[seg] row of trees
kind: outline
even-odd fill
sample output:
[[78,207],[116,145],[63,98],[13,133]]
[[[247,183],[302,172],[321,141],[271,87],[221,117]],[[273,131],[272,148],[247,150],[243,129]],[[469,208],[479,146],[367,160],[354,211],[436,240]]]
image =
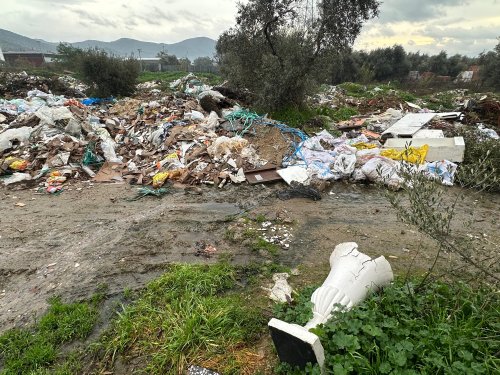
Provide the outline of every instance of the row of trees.
[[196,67],[214,67],[215,65],[214,60],[207,56],[205,57],[197,57],[192,63],[187,57],[183,58],[177,58],[176,56],[165,51],[162,51],[157,54],[158,59],[159,57],[161,65],[174,66],[179,66],[179,70],[186,70],[192,65]]
[[434,56],[418,53],[407,53],[402,46],[383,48],[368,52],[351,50],[364,22],[378,15],[380,2],[375,0],[249,0],[239,4],[236,25],[222,34],[219,38],[216,46],[217,58],[221,72],[234,86],[248,89],[256,95],[257,105],[266,110],[278,109],[287,106],[301,104],[307,94],[311,93],[318,83],[362,82],[404,80],[410,71],[431,72],[437,75],[455,77],[474,63],[480,65],[482,84],[500,91],[500,44],[492,51],[475,58],[459,55],[448,56],[444,51]]
[[331,83],[335,84],[347,81],[358,82],[363,82],[397,80],[405,79],[408,75],[410,71],[429,72],[437,75],[455,77],[461,72],[468,69],[472,65],[479,63],[480,58],[473,58],[457,54],[449,57],[446,52],[443,51],[436,55],[421,54],[420,52],[414,53],[407,53],[401,45],[396,46],[376,49],[370,52],[360,51],[348,51],[331,57]]

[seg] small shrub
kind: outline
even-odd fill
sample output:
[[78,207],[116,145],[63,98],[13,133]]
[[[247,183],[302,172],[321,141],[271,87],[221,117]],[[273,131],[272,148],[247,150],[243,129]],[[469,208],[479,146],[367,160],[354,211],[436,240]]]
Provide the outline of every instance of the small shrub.
[[120,96],[124,96],[131,95],[135,90],[135,86],[139,71],[139,65],[136,59],[124,59],[113,56],[109,56],[106,52],[98,50],[88,50],[82,54],[80,63],[83,83],[84,82],[90,86],[92,94],[99,97]]
[[138,61],[131,58],[125,59],[115,56],[110,55],[103,50],[95,49],[82,50],[62,43],[58,47],[58,51],[60,55],[58,62],[59,66],[76,71],[80,79],[90,87],[89,91],[91,95],[100,97],[121,96],[127,96],[132,94],[135,90],[136,83],[140,70],[140,66]]
[[485,191],[496,192],[500,192],[500,140],[490,139],[486,139],[474,131],[467,131],[462,133],[464,137],[466,148],[463,162],[458,169],[457,178],[462,187],[471,188]]

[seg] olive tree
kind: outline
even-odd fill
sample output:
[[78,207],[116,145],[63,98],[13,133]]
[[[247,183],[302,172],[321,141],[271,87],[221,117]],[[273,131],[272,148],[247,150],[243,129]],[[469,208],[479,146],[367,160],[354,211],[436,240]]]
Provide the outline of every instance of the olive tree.
[[349,49],[360,32],[364,22],[378,14],[379,0],[250,0],[239,4],[236,25],[221,35],[216,46],[218,60],[222,73],[233,85],[251,90],[257,97],[257,105],[267,109],[274,109],[289,105],[301,104],[305,96],[314,86],[320,74],[327,73],[325,55],[338,54]]

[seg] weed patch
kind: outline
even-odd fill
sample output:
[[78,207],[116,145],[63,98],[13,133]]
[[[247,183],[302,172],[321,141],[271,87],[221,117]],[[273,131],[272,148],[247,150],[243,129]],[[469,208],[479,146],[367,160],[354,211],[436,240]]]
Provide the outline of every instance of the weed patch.
[[[500,312],[498,308],[498,292],[488,289],[471,287],[461,282],[450,284],[438,282],[429,285],[418,293],[413,292],[413,283],[406,284],[399,280],[378,294],[373,295],[364,302],[347,312],[338,312],[324,325],[313,330],[320,338],[325,350],[326,358],[325,363],[328,373],[341,374],[459,374],[479,373],[491,374],[500,372],[500,360],[498,356],[500,341],[499,330]],[[303,298],[299,306],[282,309],[278,315],[293,323],[303,324],[305,316],[301,313],[290,312],[290,308],[302,310],[309,299]],[[319,374],[319,368],[310,365],[304,372],[281,364],[278,372],[289,374],[310,373]],[[312,290],[303,293],[306,297]]]
[[[261,314],[255,308],[250,308],[240,296],[227,294],[235,285],[235,270],[227,264],[222,263],[211,266],[189,265],[173,265],[167,273],[149,284],[137,301],[124,308],[110,330],[97,345],[97,349],[103,349],[105,365],[112,366],[116,353],[120,353],[126,358],[146,358],[146,372],[154,374],[171,374],[184,373],[188,365],[203,363],[215,356],[231,351],[231,348],[243,347],[256,338],[263,324]],[[235,360],[227,360],[222,369],[224,373],[237,373],[239,368],[245,364]]]
[[275,244],[271,243],[260,237],[257,240],[252,243],[252,250],[254,251],[258,251],[262,250],[267,252],[271,255],[275,256],[277,255],[279,251],[279,247]]
[[[89,303],[85,302],[65,304],[58,298],[54,298],[49,301],[50,305],[48,311],[35,326],[27,329],[15,329],[5,332],[0,338],[0,359],[3,363],[3,374],[26,374],[35,371],[42,373],[49,370],[58,357],[61,345],[78,339],[85,339],[92,331],[97,319],[98,314],[96,301]],[[60,373],[64,373],[66,367],[59,367]]]
[[311,108],[305,107],[287,107],[280,110],[270,113],[269,117],[273,119],[284,123],[292,127],[299,128],[304,128],[317,114],[315,110]]

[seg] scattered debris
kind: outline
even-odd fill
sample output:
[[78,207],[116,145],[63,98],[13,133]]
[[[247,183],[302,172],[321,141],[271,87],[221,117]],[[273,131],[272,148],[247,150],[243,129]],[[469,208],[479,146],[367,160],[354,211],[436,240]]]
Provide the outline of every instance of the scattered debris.
[[210,258],[217,253],[217,249],[214,245],[208,244],[204,241],[199,241],[195,243],[196,252],[195,255],[198,256],[203,256],[207,258]]
[[[339,137],[326,130],[309,136],[300,130],[241,108],[234,98],[239,98],[223,87],[212,88],[191,73],[170,85],[177,93],[164,95],[156,82],[140,84],[138,96],[117,101],[112,98],[87,98],[83,95],[66,96],[73,90],[52,91],[45,80],[23,74],[8,77],[14,84],[0,87],[7,99],[0,99],[0,174],[3,184],[30,187],[37,185],[48,193],[61,193],[68,179],[101,182],[124,182],[161,189],[165,184],[174,183],[186,185],[211,185],[222,188],[230,184],[260,184],[283,180],[292,187],[279,193],[281,200],[301,196],[317,200],[321,195],[314,188],[323,181],[348,180],[353,182],[378,181],[369,162],[379,167],[384,164],[396,187],[398,165],[404,162],[419,162],[423,174],[427,169],[425,163],[447,162],[458,163],[463,160],[465,145],[461,137],[444,137],[461,121],[470,121],[471,110],[488,119],[491,111],[500,119],[500,104],[486,96],[471,100],[461,91],[456,92],[456,112],[431,112],[422,100],[411,102],[390,98],[359,99],[347,97],[342,90],[332,87],[310,100],[314,105],[335,108],[341,104],[358,107],[363,114],[332,125],[343,132]],[[486,138],[499,139],[494,124],[476,123],[478,131]],[[86,89],[74,79],[61,78],[63,87]],[[150,190],[143,190],[139,196],[153,195]]]
[[275,273],[272,278],[275,283],[271,288],[262,288],[265,290],[269,291],[269,298],[275,302],[284,303],[290,303],[293,301],[292,296],[293,291],[292,287],[288,284],[287,280],[289,277],[289,273]]

